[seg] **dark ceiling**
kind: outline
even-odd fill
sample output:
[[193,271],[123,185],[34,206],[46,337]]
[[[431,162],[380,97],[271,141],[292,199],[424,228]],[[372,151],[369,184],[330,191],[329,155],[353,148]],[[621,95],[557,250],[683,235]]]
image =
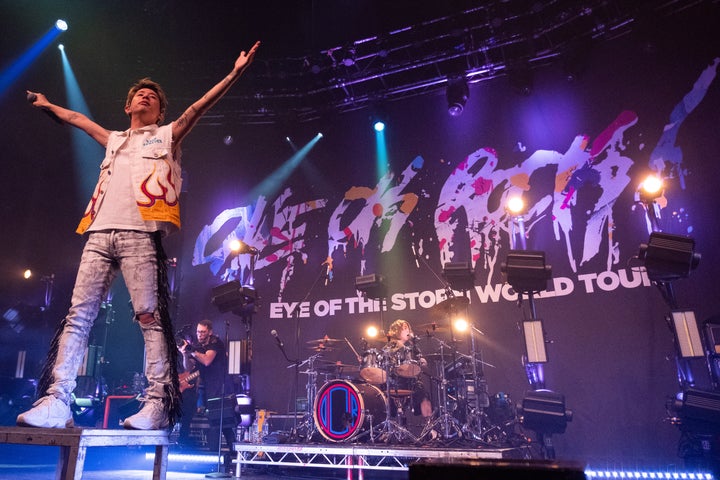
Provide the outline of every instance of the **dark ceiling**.
[[[83,87],[99,78],[118,80],[118,88],[106,79],[103,84],[123,91],[131,80],[148,74],[170,88],[171,97],[184,105],[198,94],[198,85],[210,85],[228,71],[233,58],[257,38],[264,42],[249,76],[220,103],[203,122],[222,122],[226,116],[245,124],[313,120],[328,110],[343,112],[360,109],[376,103],[442,90],[454,79],[464,79],[471,84],[505,75],[521,91],[531,91],[531,70],[552,63],[560,65],[569,77],[580,75],[593,45],[630,33],[645,35],[648,50],[657,39],[650,34],[679,12],[706,4],[718,5],[718,0],[476,0],[446,1],[308,0],[277,2],[158,0],[80,0],[27,2],[0,0],[1,10],[15,20],[5,28],[3,58],[27,47],[28,31],[40,32],[57,17],[67,18],[71,28],[62,37]],[[108,99],[93,100],[96,107]]]

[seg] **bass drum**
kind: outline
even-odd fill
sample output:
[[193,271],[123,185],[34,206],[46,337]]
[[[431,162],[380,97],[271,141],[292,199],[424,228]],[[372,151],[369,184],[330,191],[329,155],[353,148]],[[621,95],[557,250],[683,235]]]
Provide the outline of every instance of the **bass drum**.
[[370,384],[354,384],[345,380],[333,380],[323,385],[318,391],[313,408],[313,415],[316,428],[323,437],[332,442],[343,442],[351,440],[370,428],[370,423],[377,425],[386,420],[386,403],[385,396],[379,388]]

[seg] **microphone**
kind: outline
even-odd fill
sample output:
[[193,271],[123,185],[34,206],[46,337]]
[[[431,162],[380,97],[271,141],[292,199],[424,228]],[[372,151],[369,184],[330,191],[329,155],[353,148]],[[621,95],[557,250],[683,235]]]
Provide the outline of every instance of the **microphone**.
[[284,345],[275,329],[272,329],[270,333],[275,339],[279,347],[283,349]]
[[416,268],[420,269],[420,265],[418,259],[418,255],[416,251],[415,245],[413,241],[411,241],[411,248],[413,255],[414,260],[416,265]]
[[[60,119],[55,113],[48,109],[43,107],[40,109],[52,119],[59,124],[64,124],[63,120]],[[37,95],[31,92],[27,94],[27,99],[32,105],[37,99]]]

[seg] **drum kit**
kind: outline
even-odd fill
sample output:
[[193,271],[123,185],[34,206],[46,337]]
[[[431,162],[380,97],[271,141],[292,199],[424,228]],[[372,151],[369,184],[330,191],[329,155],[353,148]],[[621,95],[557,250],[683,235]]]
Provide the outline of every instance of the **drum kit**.
[[[307,375],[306,393],[307,407],[294,435],[297,439],[310,442],[319,441],[363,443],[386,443],[415,445],[448,444],[461,440],[486,444],[497,444],[507,440],[508,431],[506,427],[515,423],[515,416],[502,416],[500,425],[495,422],[483,372],[484,367],[491,365],[483,361],[473,338],[470,354],[461,353],[457,348],[462,343],[454,339],[445,341],[438,336],[450,330],[433,323],[416,326],[417,331],[425,333],[414,342],[421,341],[431,353],[417,357],[410,346],[391,342],[384,346],[369,345],[365,340],[359,353],[347,338],[342,339],[324,338],[307,342],[309,349],[316,352],[300,363],[301,373]],[[430,417],[422,418],[422,422],[408,426],[408,412],[418,405],[417,393],[428,394],[435,409]],[[356,364],[327,361],[324,355],[348,346],[357,360]],[[506,394],[502,394],[505,401],[503,405],[509,405]],[[322,384],[318,389],[318,381],[322,375]]]

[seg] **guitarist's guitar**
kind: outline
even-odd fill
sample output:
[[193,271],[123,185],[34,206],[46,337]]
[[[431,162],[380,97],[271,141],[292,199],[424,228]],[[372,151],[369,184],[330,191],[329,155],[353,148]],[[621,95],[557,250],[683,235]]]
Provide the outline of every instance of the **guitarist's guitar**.
[[195,380],[199,378],[200,373],[199,369],[191,373],[185,372],[180,373],[178,376],[180,392],[182,393],[187,389],[195,386]]

